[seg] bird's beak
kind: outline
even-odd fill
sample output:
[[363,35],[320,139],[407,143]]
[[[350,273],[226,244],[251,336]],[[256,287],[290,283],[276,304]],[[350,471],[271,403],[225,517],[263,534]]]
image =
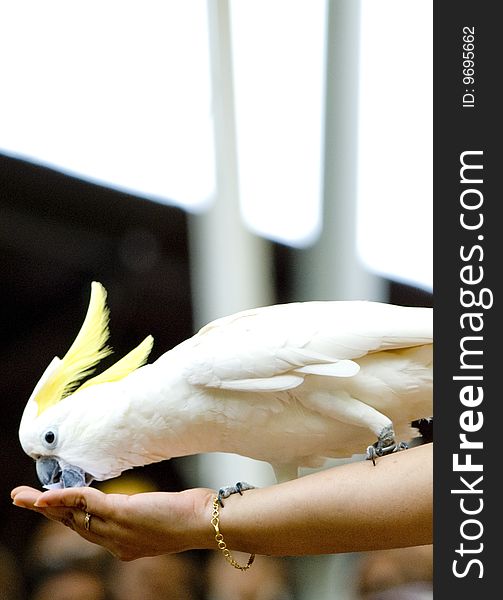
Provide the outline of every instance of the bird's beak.
[[59,460],[55,457],[41,457],[36,462],[36,469],[39,480],[45,489],[49,489],[75,487],[81,487],[89,485],[94,478],[88,474],[79,467],[65,463]]

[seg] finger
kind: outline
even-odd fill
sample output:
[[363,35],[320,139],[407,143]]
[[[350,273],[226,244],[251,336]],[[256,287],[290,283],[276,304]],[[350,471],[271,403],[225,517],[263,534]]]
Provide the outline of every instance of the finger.
[[74,531],[83,537],[93,542],[97,542],[97,538],[101,538],[102,536],[104,521],[99,517],[87,511],[84,511],[78,508],[73,508],[59,506],[55,507],[44,507],[35,509],[45,517],[51,520],[58,522]]
[[98,515],[85,511],[78,514],[74,512],[74,523],[78,528],[78,532],[85,537],[93,542],[97,538],[102,538],[106,530],[107,533],[111,526],[98,516]]
[[[100,543],[106,530],[104,521],[99,516],[81,508],[72,506],[74,503],[82,505],[82,501],[68,493],[63,494],[63,498],[59,498],[59,494],[55,494],[47,492],[48,498],[41,499],[44,493],[28,486],[20,486],[12,491],[11,496],[15,505],[24,508],[30,509],[53,521],[58,522],[70,528],[86,539],[95,543]],[[86,529],[86,514],[90,515],[88,519],[88,525]],[[94,492],[83,492],[88,496]],[[36,506],[40,502],[41,506]]]
[[49,508],[40,508],[35,506],[34,503],[41,493],[42,492],[35,493],[31,493],[35,490],[22,490],[15,495],[13,501],[14,505],[24,508],[26,508],[38,513],[51,520],[59,522],[68,526],[73,520],[70,509],[65,507]]
[[35,507],[35,503],[42,494],[42,492],[38,490],[26,486],[22,486],[14,489],[11,493],[11,497],[15,505],[25,508],[34,509]]
[[47,491],[39,496],[34,503],[34,506],[38,508],[53,507],[64,507],[78,509],[81,511],[99,514],[105,517],[108,516],[107,495],[94,488],[82,487],[80,488],[69,488]]
[[24,485],[14,488],[11,492],[11,497],[12,499],[20,492],[28,490],[33,491],[39,491],[34,488]]
[[103,520],[99,517],[87,511],[83,511],[79,509],[61,508],[46,508],[44,510],[60,519],[63,524],[87,539],[94,541],[96,537],[101,537],[99,531],[101,531]]
[[[75,509],[72,514],[67,516],[62,523],[76,532],[83,538],[92,543],[100,545],[114,556],[123,555],[125,546],[121,541],[121,530],[117,528],[115,523],[106,522],[98,516],[88,512]],[[127,555],[136,556],[135,551],[137,546],[133,546]],[[69,509],[59,509],[62,510],[71,510]],[[43,509],[47,511],[52,509]]]
[[[45,516],[58,520],[90,541],[99,542],[98,538],[102,538],[114,534],[118,527],[116,523],[117,518],[108,502],[109,496],[94,488],[68,488],[48,491],[40,495],[34,504],[35,508],[44,511]],[[85,526],[86,514],[89,514],[87,530]]]
[[60,523],[66,526],[70,526],[73,530],[74,527],[73,524],[74,518],[71,512],[71,509],[63,508],[51,509],[43,508],[33,509],[38,512],[45,517],[49,519]]
[[[60,490],[52,490],[42,493],[38,493],[33,504],[33,509],[41,513],[47,518],[58,522],[71,529],[85,539],[103,547],[114,556],[129,557],[138,557],[137,540],[131,541],[131,532],[122,525],[115,509],[118,501],[122,505],[121,499],[129,497],[115,494],[107,495],[94,488],[69,488]],[[86,528],[86,513],[88,515]],[[111,499],[108,506],[107,499]],[[18,493],[27,493],[26,490]],[[33,490],[29,493],[33,495]]]

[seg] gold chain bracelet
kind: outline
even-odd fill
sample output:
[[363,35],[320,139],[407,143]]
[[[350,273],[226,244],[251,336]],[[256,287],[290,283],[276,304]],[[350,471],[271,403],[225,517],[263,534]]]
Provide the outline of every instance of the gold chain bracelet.
[[248,570],[254,561],[255,557],[255,554],[251,554],[246,565],[239,564],[232,556],[227,547],[219,528],[219,506],[218,497],[215,497],[213,501],[213,509],[211,523],[215,531],[215,538],[218,547],[229,564],[235,568],[244,571]]

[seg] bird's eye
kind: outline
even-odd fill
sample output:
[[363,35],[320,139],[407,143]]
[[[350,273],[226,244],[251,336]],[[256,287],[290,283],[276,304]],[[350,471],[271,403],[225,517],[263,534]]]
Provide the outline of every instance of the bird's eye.
[[47,447],[52,448],[56,445],[56,434],[55,430],[51,429],[49,429],[43,434],[43,438],[44,442]]

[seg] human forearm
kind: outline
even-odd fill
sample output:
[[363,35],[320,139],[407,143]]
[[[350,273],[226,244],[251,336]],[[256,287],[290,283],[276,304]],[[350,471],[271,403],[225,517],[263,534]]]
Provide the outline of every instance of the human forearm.
[[225,507],[220,510],[220,529],[229,548],[262,554],[279,555],[300,555],[371,550],[431,543],[432,539],[432,443],[421,447],[380,458],[375,467],[368,461],[346,464],[276,486],[244,492],[242,497],[235,495],[225,500]]

